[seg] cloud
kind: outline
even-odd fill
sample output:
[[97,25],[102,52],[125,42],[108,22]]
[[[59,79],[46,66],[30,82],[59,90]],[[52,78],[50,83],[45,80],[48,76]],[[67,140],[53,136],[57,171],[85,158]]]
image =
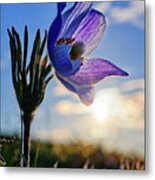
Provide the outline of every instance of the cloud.
[[56,86],[53,91],[53,94],[56,96],[66,96],[70,95],[70,93],[57,79],[56,84]]
[[130,1],[129,3],[128,1],[128,6],[118,6],[114,1],[112,5],[110,2],[107,2],[99,3],[95,6],[95,10],[96,9],[100,11],[106,15],[106,18],[108,22],[108,24],[117,24],[130,23],[130,24],[140,28],[144,28],[144,17],[143,19],[144,13],[144,2],[142,1]]
[[88,113],[89,109],[88,111],[88,107],[86,107],[80,103],[76,103],[69,100],[63,100],[59,102],[58,102],[55,107],[56,112],[60,115],[62,116],[77,115]]
[[[45,128],[45,126],[41,129],[39,129],[36,137],[42,140],[46,140],[54,142],[68,142],[79,139],[89,141],[92,143],[98,143],[111,149],[116,149],[121,151],[133,150],[143,154],[143,150],[144,144],[143,140],[144,138],[144,79],[133,79],[124,81],[118,86],[112,86],[97,90],[96,93],[95,101],[89,108],[83,105],[77,101],[76,102],[69,99],[63,98],[55,104],[54,115],[54,121]],[[39,117],[44,117],[43,109],[40,108]],[[51,116],[47,118],[52,119]]]
[[110,14],[113,19],[116,23],[130,23],[139,27],[142,27],[143,25],[143,21],[142,17],[144,13],[144,2],[142,1],[131,1],[128,6],[129,7],[114,7],[111,9],[111,13]]
[[103,12],[103,13],[108,11],[109,10],[110,10],[112,3],[110,2],[99,2],[101,3],[97,3],[97,6],[96,4],[95,9],[101,12]]
[[[81,118],[76,120],[73,125],[77,135],[78,133],[80,138],[87,140],[93,143],[98,143],[111,150],[117,150],[125,152],[133,152],[138,153],[142,155],[144,154],[144,92],[141,88],[133,93],[124,93],[125,89],[119,90],[123,88],[122,87],[126,88],[128,84],[133,84],[135,85],[131,90],[131,92],[134,88],[138,89],[138,82],[136,86],[136,81],[137,80],[126,83],[122,83],[125,84],[119,87],[108,88],[98,91],[96,95],[96,100],[94,104],[89,108],[91,109],[89,113],[83,117],[81,115]],[[97,112],[101,115],[97,116],[93,113],[97,111]],[[137,81],[143,84],[142,79]],[[97,108],[101,108],[99,112]],[[106,116],[104,115],[106,111]]]
[[136,79],[128,81],[127,81],[122,84],[122,88],[124,89],[131,90],[142,89],[143,91],[144,87],[144,79]]
[[124,82],[118,87],[109,87],[96,91],[96,94],[95,101],[89,108],[80,103],[76,102],[66,99],[62,100],[57,103],[56,102],[55,108],[56,112],[62,116],[82,115],[93,113],[93,110],[97,107],[102,106],[103,110],[105,108],[112,108],[109,106],[114,106],[113,111],[110,112],[110,114],[114,113],[114,116],[119,113],[118,104],[120,108],[121,107],[126,107],[129,113],[133,112],[138,108],[135,108],[136,105],[139,109],[139,107],[137,103],[144,103],[140,101],[143,100],[144,80],[142,79],[136,79],[132,80],[128,80]]
[[62,100],[55,105],[55,112],[64,117],[69,117],[73,119],[76,117],[84,118],[89,119],[89,123],[90,122],[90,118],[94,119],[96,124],[96,121],[101,122],[99,123],[107,122],[111,125],[121,128],[133,128],[140,129],[144,127],[144,113],[143,115],[144,109],[144,80],[142,79],[137,79],[133,80],[128,80],[123,83],[119,86],[113,87],[109,87],[96,91],[96,94],[95,101],[89,108],[84,106],[79,102],[74,102],[68,99]]
[[39,107],[38,111],[37,109],[36,119],[42,119],[40,120],[45,119],[46,115],[46,111],[44,107]]

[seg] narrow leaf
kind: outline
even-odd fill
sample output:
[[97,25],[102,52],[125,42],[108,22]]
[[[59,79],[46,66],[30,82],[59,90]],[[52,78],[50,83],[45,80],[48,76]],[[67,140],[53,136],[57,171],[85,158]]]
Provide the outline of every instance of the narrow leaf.
[[45,83],[45,88],[47,85],[54,76],[53,74],[47,78],[44,83]]
[[13,37],[9,29],[7,29],[10,40],[10,45],[11,59],[12,74],[12,77],[14,88],[16,88],[16,81],[17,83],[16,74],[16,61],[15,50],[16,52],[15,46],[13,42]]
[[47,39],[47,31],[45,29],[45,33],[44,38],[41,45],[39,53],[40,56],[42,56],[43,50],[44,50]]
[[28,33],[27,26],[25,26],[24,37],[24,48],[23,61],[23,71],[25,71],[26,65],[27,56],[28,48]]
[[17,52],[16,50],[17,55],[18,65],[18,70],[21,75],[22,69],[21,63],[22,59],[22,50],[21,43],[19,35],[16,31],[14,27],[12,27],[12,32],[15,38],[16,48]]
[[31,56],[30,67],[29,65],[30,71],[30,85],[31,91],[33,91],[33,87],[34,79],[35,70],[34,66],[36,55],[38,52],[38,51],[40,44],[40,31],[38,28],[36,35],[36,37],[34,43],[32,52]]

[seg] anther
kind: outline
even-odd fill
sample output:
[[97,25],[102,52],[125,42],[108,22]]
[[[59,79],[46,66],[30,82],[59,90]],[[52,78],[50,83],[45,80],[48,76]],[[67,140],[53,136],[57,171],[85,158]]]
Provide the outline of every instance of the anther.
[[57,42],[56,44],[58,45],[67,44],[73,44],[73,43],[75,40],[75,38],[60,38]]
[[75,40],[75,38],[66,38],[65,40],[67,41],[64,43],[68,44],[72,44]]
[[56,44],[59,45],[64,44],[65,40],[64,38],[60,38],[57,42]]

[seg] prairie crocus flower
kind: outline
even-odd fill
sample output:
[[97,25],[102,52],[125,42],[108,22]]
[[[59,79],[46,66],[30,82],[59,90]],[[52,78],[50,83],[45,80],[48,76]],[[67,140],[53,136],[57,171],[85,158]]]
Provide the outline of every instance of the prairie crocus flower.
[[129,75],[124,71],[119,68],[115,65],[108,61],[100,58],[87,59],[87,57],[97,46],[103,35],[106,25],[105,19],[104,15],[94,9],[91,8],[92,4],[91,2],[77,2],[70,9],[63,13],[66,3],[58,3],[58,13],[49,30],[48,39],[48,52],[57,77],[66,88],[71,91],[78,95],[82,103],[89,105],[93,102],[94,98],[94,85],[100,81],[104,78],[108,76],[116,75],[123,76]]

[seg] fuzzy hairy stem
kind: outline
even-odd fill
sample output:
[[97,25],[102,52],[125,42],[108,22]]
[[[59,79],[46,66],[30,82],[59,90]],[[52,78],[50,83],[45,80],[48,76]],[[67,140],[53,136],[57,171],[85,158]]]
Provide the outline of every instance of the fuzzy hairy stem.
[[22,128],[21,139],[21,144],[22,148],[21,146],[22,151],[21,160],[21,166],[24,167],[30,167],[30,136],[31,124],[34,117],[34,113],[23,113],[21,117]]

